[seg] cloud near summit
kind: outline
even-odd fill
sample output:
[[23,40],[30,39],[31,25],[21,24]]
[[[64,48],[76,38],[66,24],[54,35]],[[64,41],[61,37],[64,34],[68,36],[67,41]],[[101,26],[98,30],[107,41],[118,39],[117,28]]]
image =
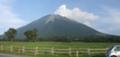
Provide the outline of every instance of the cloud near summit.
[[107,6],[105,8],[105,6],[100,9],[102,10],[98,12],[101,12],[101,15],[96,15],[93,13],[89,13],[91,12],[84,11],[79,8],[74,8],[70,9],[72,8],[67,8],[67,6],[66,5],[62,5],[58,7],[54,13],[55,14],[56,14],[69,18],[69,19],[77,21],[83,23],[96,29],[102,32],[114,34],[118,35],[117,34],[119,35],[120,33],[119,31],[120,27],[119,28],[120,22],[120,10],[116,8],[111,8]]
[[71,9],[67,8],[67,6],[66,5],[62,5],[59,7],[58,8],[54,13],[60,15],[71,19],[85,24],[90,25],[90,23],[94,21],[100,17],[96,15],[95,14],[84,11],[80,10],[82,9],[76,8]]

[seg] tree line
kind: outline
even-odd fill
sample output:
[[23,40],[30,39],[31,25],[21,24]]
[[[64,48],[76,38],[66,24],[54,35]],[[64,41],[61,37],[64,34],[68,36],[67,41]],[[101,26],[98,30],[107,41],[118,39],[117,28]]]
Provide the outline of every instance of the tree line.
[[[11,41],[15,41],[15,37],[17,33],[17,30],[13,28],[10,28],[9,30],[4,33],[4,40]],[[26,40],[29,41],[36,41],[37,39],[37,29],[30,29],[32,30],[28,30],[24,32],[25,37],[26,35]]]
[[[56,41],[69,42],[76,42],[74,41],[81,42],[120,42],[120,36],[111,36],[107,37],[109,36],[105,37],[99,37],[101,36],[97,37],[99,36],[95,36],[81,37],[76,39],[75,40],[73,36],[73,38],[71,37],[58,37],[56,36],[52,38],[39,38],[38,35],[38,30],[34,28],[35,29],[28,30],[24,32],[24,36],[27,38],[24,40],[29,41],[34,41],[32,42],[39,41]],[[4,38],[2,39],[9,41],[15,41],[16,40],[15,37],[17,33],[17,30],[13,28],[11,28],[4,33]]]

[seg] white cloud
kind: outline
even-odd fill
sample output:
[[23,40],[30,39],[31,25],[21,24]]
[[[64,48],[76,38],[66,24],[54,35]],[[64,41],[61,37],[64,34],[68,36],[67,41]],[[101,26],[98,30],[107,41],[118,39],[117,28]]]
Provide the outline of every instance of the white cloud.
[[0,34],[3,34],[8,28],[12,27],[17,28],[25,24],[26,22],[18,17],[12,10],[11,4],[16,0],[0,0]]
[[112,34],[119,35],[120,35],[120,10],[118,9],[117,9],[106,7],[101,8],[103,9],[102,14],[102,16],[98,19],[96,23],[93,24],[100,24],[98,25],[94,26],[101,31]]
[[120,35],[120,9],[116,9],[107,7],[102,7],[101,10],[103,10],[98,12],[101,12],[99,16],[92,13],[91,13],[84,11],[80,10],[82,9],[76,8],[70,9],[65,6],[67,5],[61,5],[54,13],[59,15],[64,16],[73,20],[86,24],[92,27],[97,29],[98,30],[102,32],[107,33],[113,34]]
[[[107,21],[108,25],[110,25],[110,28],[109,26],[108,31],[112,32],[117,31],[120,31],[120,10],[114,9],[108,8],[110,9],[106,9],[106,12],[108,12],[108,16],[105,18],[109,21]],[[119,32],[119,33],[120,33],[120,32]]]
[[62,5],[53,13],[60,15],[71,19],[85,24],[90,25],[90,23],[94,21],[100,17],[95,15],[95,14],[83,11],[81,9],[77,8],[70,9],[65,6],[67,5]]

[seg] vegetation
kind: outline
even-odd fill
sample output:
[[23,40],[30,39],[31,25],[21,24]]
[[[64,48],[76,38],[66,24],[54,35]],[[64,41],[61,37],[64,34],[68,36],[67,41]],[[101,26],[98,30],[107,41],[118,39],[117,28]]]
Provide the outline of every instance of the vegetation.
[[[10,51],[10,47],[13,46],[17,49],[16,50],[14,49],[12,53],[17,54],[19,54],[17,50],[18,49],[23,47],[23,45],[26,49],[39,47],[40,49],[41,51],[40,52],[44,51],[42,50],[41,49],[49,48],[64,49],[72,48],[73,49],[77,48],[78,50],[78,48],[87,49],[87,48],[94,49],[104,49],[110,47],[111,45],[120,44],[118,43],[94,43],[80,42],[12,42],[6,41],[8,42],[4,41],[6,42],[2,41],[1,40],[0,44],[4,46],[4,51],[0,51],[2,52],[9,53]],[[59,54],[51,55],[51,53],[45,52],[44,52],[43,53],[37,56],[37,57],[41,57],[39,56],[44,57],[69,57],[67,52],[67,54]],[[105,56],[104,52],[103,54],[98,53],[96,54],[91,54],[90,57],[105,57]],[[33,51],[25,51],[25,53],[21,55],[28,55],[36,57],[33,55]],[[79,57],[88,57],[88,54],[86,53],[81,53],[80,52]],[[71,55],[74,57],[76,57],[76,55],[74,54]],[[101,51],[97,51],[95,52],[99,52]],[[85,51],[87,51],[86,49]]]
[[98,42],[100,43],[93,42],[89,43],[91,42],[52,42],[54,41],[50,42],[51,41],[45,42],[44,41],[38,42],[17,42],[19,41],[15,42],[5,41],[0,41],[0,44],[6,46],[12,46],[10,45],[21,47],[19,46],[24,46],[30,48],[35,48],[37,46],[40,48],[54,48],[52,47],[57,48],[106,48],[112,46],[110,45],[120,44],[118,43],[104,43]]
[[50,41],[63,42],[120,42],[120,36],[106,35],[108,36],[88,36],[84,37],[76,38],[71,35],[71,37],[70,37],[56,36],[47,38],[43,38],[39,37],[38,32],[39,31],[35,28],[30,30],[28,30],[24,32],[24,36],[26,36],[26,39],[19,40],[15,38],[17,31],[13,28],[11,28],[7,31],[6,31],[4,35],[5,35],[3,39],[1,38],[0,40],[3,41],[1,40],[5,40],[9,41],[7,40],[12,41],[14,40],[19,41],[27,41],[25,40],[30,41],[35,41],[33,42],[38,41]]
[[33,30],[29,30],[25,32],[24,33],[24,34],[26,37],[28,41],[36,41],[37,39],[37,30],[35,29],[31,29]]
[[10,41],[13,41],[15,38],[16,33],[17,33],[16,29],[12,28],[9,29],[9,30],[5,32],[5,38]]

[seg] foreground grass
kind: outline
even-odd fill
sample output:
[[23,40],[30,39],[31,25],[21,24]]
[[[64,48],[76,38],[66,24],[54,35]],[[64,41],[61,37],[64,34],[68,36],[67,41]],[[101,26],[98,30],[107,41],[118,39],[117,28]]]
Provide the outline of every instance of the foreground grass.
[[8,46],[12,46],[10,45],[15,46],[19,46],[17,47],[22,46],[24,46],[30,48],[38,47],[41,48],[54,48],[52,47],[57,48],[107,48],[113,45],[120,44],[118,43],[97,43],[95,42],[91,43],[87,42],[89,43],[85,42],[14,42],[4,41],[0,41],[0,45]]
[[[0,45],[4,45],[6,48],[6,51],[2,51],[3,52],[8,53],[10,52],[6,52],[8,51],[7,48],[8,50],[10,46],[21,47],[23,46],[27,48],[33,48],[37,47],[42,48],[74,48],[72,49],[77,48],[107,48],[113,45],[120,44],[118,43],[99,43],[93,42],[95,43],[80,42],[14,42],[4,41],[0,41]],[[67,54],[62,54],[52,55],[48,53],[43,54],[36,56],[38,57],[71,57],[69,56],[67,55],[69,54],[65,55]],[[95,54],[90,56],[91,57],[105,57],[105,54],[100,55],[102,54]],[[24,55],[29,55],[35,57],[31,54],[33,53],[28,52],[30,53],[25,52],[27,53],[23,54]],[[82,55],[78,57],[88,57],[88,55],[86,54],[82,54]],[[19,54],[21,53],[12,52],[15,54]],[[74,57],[73,55],[72,57]]]

